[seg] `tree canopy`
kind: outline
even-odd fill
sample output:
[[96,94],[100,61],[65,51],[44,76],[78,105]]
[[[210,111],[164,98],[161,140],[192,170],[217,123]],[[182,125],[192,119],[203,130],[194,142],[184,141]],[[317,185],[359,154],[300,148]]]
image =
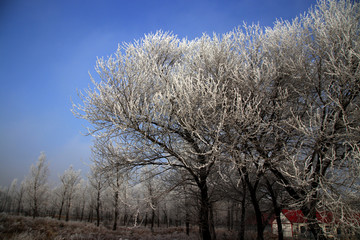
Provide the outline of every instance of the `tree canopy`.
[[[104,157],[116,159],[123,168],[139,167],[147,165],[161,166],[178,171],[185,170],[198,188],[200,205],[199,216],[200,233],[204,240],[213,237],[211,230],[211,203],[208,189],[212,174],[224,175],[227,166],[238,169],[238,178],[256,192],[250,199],[260,215],[257,192],[260,182],[272,181],[288,193],[290,206],[301,209],[309,221],[309,228],[315,237],[326,238],[316,221],[316,210],[332,211],[342,224],[353,225],[352,212],[360,210],[352,203],[359,200],[360,115],[359,102],[360,78],[359,3],[350,1],[320,0],[315,7],[291,22],[278,20],[272,28],[263,28],[257,25],[245,25],[225,34],[210,36],[206,34],[194,40],[180,39],[175,35],[161,31],[148,35],[137,41],[119,46],[118,50],[112,57],[98,59],[96,67],[100,80],[92,79],[93,86],[81,93],[82,103],[74,105],[74,115],[89,121],[93,126],[89,133],[97,138],[98,153]],[[263,238],[259,229],[258,238]]]

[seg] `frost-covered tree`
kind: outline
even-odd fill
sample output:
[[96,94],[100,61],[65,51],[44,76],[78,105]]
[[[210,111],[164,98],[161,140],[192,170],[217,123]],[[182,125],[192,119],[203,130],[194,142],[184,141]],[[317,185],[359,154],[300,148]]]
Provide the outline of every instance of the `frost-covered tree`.
[[209,220],[209,199],[207,183],[207,177],[217,160],[218,148],[218,140],[222,126],[226,118],[226,99],[223,94],[224,84],[221,83],[235,66],[233,62],[236,57],[232,51],[232,34],[227,34],[221,37],[215,36],[211,38],[205,35],[196,41],[178,40],[175,35],[159,32],[147,36],[138,42],[120,47],[116,55],[107,60],[99,59],[96,67],[101,79],[100,83],[93,80],[95,88],[87,90],[83,96],[83,105],[75,106],[77,116],[87,119],[94,127],[91,133],[100,138],[112,140],[115,148],[122,147],[129,156],[122,159],[121,165],[128,165],[137,166],[146,164],[159,165],[186,169],[192,177],[198,187],[201,205],[199,212],[199,223],[201,235],[205,239],[210,239]]
[[36,164],[31,166],[29,175],[26,177],[25,182],[26,196],[27,202],[30,208],[33,218],[39,216],[40,207],[45,203],[46,197],[48,188],[47,181],[49,173],[49,169],[46,160],[46,156],[44,152],[41,153]]
[[277,61],[278,67],[284,75],[282,88],[286,90],[287,108],[290,114],[281,124],[287,131],[288,140],[283,148],[279,165],[269,164],[268,167],[283,184],[285,188],[295,200],[294,206],[300,208],[308,218],[309,226],[315,238],[325,238],[316,220],[316,212],[332,212],[334,224],[338,223],[344,226],[354,227],[354,212],[359,210],[349,203],[359,199],[359,168],[360,116],[359,112],[360,74],[359,62],[360,58],[360,44],[359,27],[360,7],[359,2],[322,0],[305,15],[290,23],[279,21],[272,30],[267,31],[269,36],[267,43],[270,56]]
[[60,201],[60,206],[58,215],[58,219],[60,220],[62,216],[62,212],[65,204],[66,204],[66,221],[70,220],[69,219],[69,215],[71,206],[72,198],[73,200],[76,185],[79,183],[80,179],[80,169],[79,171],[75,171],[71,165],[60,177],[61,185],[59,189],[58,194],[61,200]]
[[[95,165],[94,166],[97,170],[98,174],[102,174],[103,179],[106,181],[112,192],[113,197],[112,203],[112,207],[114,211],[114,215],[113,230],[116,230],[117,228],[119,216],[120,196],[121,187],[123,186],[123,182],[126,178],[126,174],[124,171],[123,167],[120,166],[120,162],[124,157],[119,154],[115,157],[111,154],[106,154],[104,151],[104,142],[99,141],[94,144],[92,149],[94,156],[94,160]],[[126,188],[125,190],[125,196],[126,194]]]
[[26,191],[25,185],[26,183],[24,179],[20,184],[20,185],[17,190],[16,193],[15,199],[16,203],[16,213],[19,215],[23,210],[23,204],[25,189]]
[[[359,199],[359,97],[359,58],[360,54],[359,35],[359,3],[348,0],[320,0],[315,7],[291,22],[278,20],[273,28],[262,28],[256,25],[239,28],[224,35],[211,37],[206,34],[192,41],[179,39],[174,35],[162,32],[146,35],[144,39],[120,47],[114,56],[98,60],[96,69],[100,79],[92,78],[93,86],[80,95],[83,103],[74,106],[75,115],[89,121],[94,127],[89,131],[102,143],[101,154],[112,157],[124,169],[135,169],[149,164],[175,170],[185,170],[199,191],[199,230],[203,239],[212,239],[210,227],[213,222],[211,218],[210,177],[217,170],[220,177],[223,164],[236,168],[241,182],[245,183],[258,220],[258,239],[262,239],[262,211],[259,198],[260,190],[277,200],[274,190],[282,186],[292,201],[287,205],[301,209],[308,219],[308,225],[315,238],[325,238],[316,219],[316,212],[331,211],[334,215],[334,224],[339,222],[355,228],[353,216],[355,210],[353,203]],[[273,202],[274,208],[281,203]]]
[[74,202],[74,206],[76,214],[76,218],[81,221],[82,221],[84,217],[85,209],[88,203],[88,195],[89,185],[87,181],[83,179],[81,179],[78,184],[77,187],[77,193],[75,196]]
[[[310,230],[316,238],[325,238],[316,218],[316,212],[332,212],[334,223],[355,227],[354,213],[356,209],[348,203],[358,199],[359,177],[359,64],[359,18],[360,8],[356,1],[318,1],[318,5],[292,22],[278,21],[274,27],[263,30],[256,28],[246,34],[240,32],[239,39],[249,39],[239,43],[241,63],[233,79],[234,87],[228,94],[233,95],[236,100],[225,128],[224,140],[224,148],[240,171],[240,175],[246,181],[247,176],[256,176],[255,182],[271,173],[285,189],[293,201],[288,207],[299,208],[307,216]],[[256,205],[256,191],[249,189],[253,196]],[[262,211],[257,211],[259,224]]]
[[90,168],[91,170],[90,174],[88,177],[89,182],[90,186],[94,191],[95,199],[95,207],[97,220],[96,225],[98,226],[100,225],[101,211],[100,213],[102,200],[101,198],[102,194],[106,187],[106,182],[107,180],[104,173],[101,169],[94,165],[93,164]]
[[0,212],[13,212],[14,210],[16,195],[17,181],[19,180],[15,179],[14,179],[9,187],[0,188]]
[[141,174],[141,182],[143,186],[144,190],[144,202],[145,200],[147,206],[151,213],[150,220],[150,227],[151,231],[153,231],[155,222],[155,217],[159,218],[159,214],[156,214],[156,210],[160,209],[159,208],[159,202],[161,195],[160,186],[157,175],[158,175],[157,171],[153,168],[143,168]]

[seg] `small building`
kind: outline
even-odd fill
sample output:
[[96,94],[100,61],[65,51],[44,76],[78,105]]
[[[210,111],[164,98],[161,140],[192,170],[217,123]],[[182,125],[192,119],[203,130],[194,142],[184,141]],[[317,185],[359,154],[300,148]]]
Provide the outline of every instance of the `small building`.
[[[307,228],[307,220],[301,210],[293,210],[283,209],[280,216],[282,227],[284,237],[290,238],[300,236],[306,237],[309,234]],[[316,212],[317,219],[320,226],[328,237],[333,237],[337,230],[334,226],[334,224],[331,224],[333,220],[333,216],[330,212],[326,212],[322,213]],[[278,233],[278,228],[276,220],[274,216],[271,221],[271,227],[273,235]]]

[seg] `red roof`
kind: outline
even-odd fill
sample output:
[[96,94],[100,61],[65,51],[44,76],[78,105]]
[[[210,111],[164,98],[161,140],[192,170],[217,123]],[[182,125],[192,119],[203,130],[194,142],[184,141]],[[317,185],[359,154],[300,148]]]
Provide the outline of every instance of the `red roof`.
[[[293,210],[283,209],[282,212],[291,223],[306,223],[307,221],[306,217],[304,215],[301,210]],[[333,221],[333,216],[331,212],[316,212],[316,216],[318,221],[322,223],[329,223]]]
[[282,212],[288,220],[292,223],[306,223],[306,220],[304,215],[301,210],[293,210],[283,209]]

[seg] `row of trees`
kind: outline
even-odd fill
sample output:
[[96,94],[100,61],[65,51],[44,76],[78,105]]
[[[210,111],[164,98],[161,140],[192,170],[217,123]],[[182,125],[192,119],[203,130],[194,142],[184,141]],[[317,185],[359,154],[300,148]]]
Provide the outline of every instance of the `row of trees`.
[[52,187],[48,182],[48,176],[49,172],[45,154],[41,153],[37,163],[31,166],[29,175],[19,184],[16,178],[9,187],[0,188],[0,212],[37,217],[50,217],[68,221],[73,220],[94,222],[98,227],[102,223],[116,231],[118,224],[125,226],[138,226],[143,225],[148,226],[152,229],[156,226],[181,226],[184,221],[184,208],[185,202],[180,189],[172,192],[167,192],[167,187],[162,185],[159,175],[152,169],[143,169],[137,182],[132,181],[115,168],[106,172],[93,165],[89,173],[84,179],[80,171],[76,171],[70,166],[59,178],[58,184]]
[[[174,176],[164,175],[155,168],[151,167],[142,168],[131,178],[118,167],[116,162],[107,169],[94,165],[90,166],[90,171],[85,178],[71,166],[60,176],[57,184],[52,186],[48,181],[49,171],[45,154],[41,153],[36,164],[32,165],[29,173],[20,184],[15,178],[9,187],[0,187],[0,212],[36,217],[48,217],[67,221],[71,220],[92,222],[98,226],[102,225],[116,230],[118,225],[131,227],[142,226],[149,227],[152,231],[156,227],[185,227],[188,235],[191,227],[197,223],[196,218],[198,208],[196,195],[187,184],[178,184],[185,181],[180,181]],[[236,229],[239,213],[235,207],[237,202],[225,197],[214,206],[216,224],[223,227],[227,226],[229,230]]]
[[92,78],[93,87],[80,94],[83,103],[74,105],[74,114],[90,122],[93,127],[88,134],[95,136],[93,151],[93,166],[87,180],[81,178],[79,172],[69,168],[60,178],[60,185],[52,189],[46,182],[48,172],[45,162],[45,155],[40,155],[37,165],[32,166],[29,176],[18,186],[15,182],[1,193],[1,210],[38,216],[45,215],[60,218],[96,221],[97,226],[102,222],[116,230],[118,225],[146,225],[153,229],[157,225],[185,225],[188,232],[191,224],[198,223],[201,239],[216,239],[216,227],[222,225],[238,230],[238,239],[245,239],[246,220],[254,216],[258,240],[264,238],[265,216],[276,216],[279,240],[283,238],[280,214],[282,208],[300,209],[306,217],[308,227],[315,239],[327,239],[316,218],[316,212],[332,212],[334,224],[360,232],[358,215],[359,211],[360,133],[360,109],[359,102],[360,78],[359,3],[348,0],[321,0],[315,7],[291,22],[278,20],[272,28],[262,28],[257,25],[245,26],[220,36],[211,37],[205,34],[200,38],[193,40],[180,39],[169,33],[158,32],[133,43],[120,46],[116,54],[108,59],[99,59],[96,68],[99,78]]
[[[98,168],[105,171],[110,168],[128,176],[137,176],[142,169],[150,166],[161,175],[172,176],[173,188],[181,183],[185,188],[195,192],[198,200],[198,224],[202,239],[215,239],[213,203],[219,200],[215,192],[228,189],[227,194],[240,203],[243,217],[245,212],[245,200],[249,198],[256,216],[258,239],[263,239],[264,224],[262,219],[267,201],[272,204],[271,211],[277,215],[279,239],[281,235],[280,212],[283,207],[300,209],[307,218],[308,227],[315,239],[326,239],[316,217],[316,212],[331,212],[334,216],[334,225],[338,224],[359,230],[358,219],[354,219],[354,212],[358,212],[360,156],[360,110],[359,105],[360,75],[359,2],[347,0],[319,0],[316,6],[291,22],[278,20],[272,28],[262,28],[257,25],[246,26],[222,35],[203,36],[194,40],[179,39],[174,35],[162,32],[147,35],[141,40],[121,46],[113,57],[98,59],[96,68],[99,78],[92,78],[93,86],[81,93],[82,103],[73,105],[75,115],[88,121],[93,126],[89,133],[95,137],[94,151]],[[244,227],[244,216],[239,226]],[[238,238],[244,238],[242,229]]]
[[18,180],[14,179],[9,187],[5,187],[1,188],[0,197],[0,211],[13,212],[20,213],[24,211],[24,202],[26,201],[26,206],[27,212],[31,213],[34,218],[39,216],[39,212],[44,202],[47,191],[47,180],[49,172],[48,167],[46,161],[46,155],[42,152],[39,157],[38,162],[34,165],[31,166],[29,174],[21,183],[18,187]]

